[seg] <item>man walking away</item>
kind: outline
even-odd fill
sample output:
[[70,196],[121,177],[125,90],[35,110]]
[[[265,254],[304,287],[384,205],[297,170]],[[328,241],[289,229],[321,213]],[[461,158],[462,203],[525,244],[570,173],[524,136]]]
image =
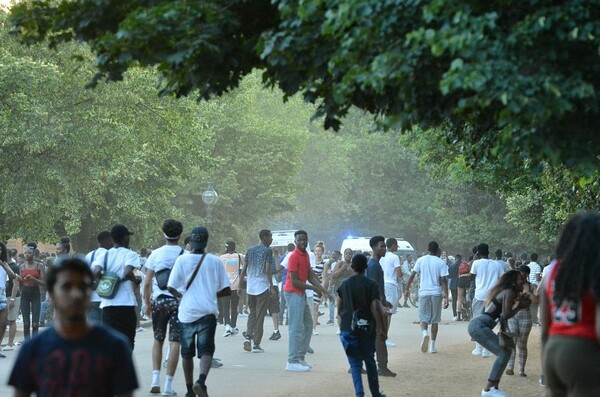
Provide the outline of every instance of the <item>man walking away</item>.
[[[389,310],[393,305],[386,300],[384,281],[384,273],[379,261],[386,253],[385,237],[381,236],[375,236],[370,239],[369,243],[373,253],[371,257],[368,261],[367,274],[368,278],[376,282],[383,305],[388,309],[385,317],[385,321],[377,326],[385,329],[378,329],[377,332],[379,334],[383,333],[387,335],[388,322],[390,318]],[[379,376],[395,377],[396,373],[392,372],[388,367],[388,352],[385,340],[376,339],[375,344],[377,361],[379,368]]]
[[[368,383],[372,396],[386,397],[380,392],[377,368],[374,357],[375,349],[375,341],[377,337],[384,343],[388,335],[385,326],[386,309],[379,298],[379,285],[365,276],[365,271],[367,267],[367,257],[361,254],[353,256],[351,266],[355,274],[342,283],[338,289],[336,298],[341,331],[340,338],[341,342],[351,367],[353,383],[356,397],[364,397],[364,392],[362,380],[362,364],[364,360],[367,373]],[[366,331],[352,330],[353,313],[361,313],[361,318],[369,324]]]
[[163,224],[162,229],[166,244],[152,252],[145,263],[147,271],[144,286],[144,297],[147,317],[151,315],[154,338],[152,353],[152,379],[150,393],[160,393],[160,375],[162,360],[162,351],[167,331],[169,325],[169,348],[166,380],[162,394],[166,396],[173,396],[177,393],[172,389],[173,379],[177,367],[180,350],[180,324],[178,318],[178,312],[179,300],[168,291],[165,285],[159,285],[156,275],[163,276],[171,271],[177,258],[185,252],[178,244],[183,230],[182,222],[168,218]]
[[[206,381],[210,369],[215,348],[214,340],[217,322],[218,306],[217,298],[230,295],[229,281],[221,260],[216,256],[205,252],[209,235],[207,228],[197,227],[192,230],[190,241],[192,253],[178,256],[171,272],[168,283],[168,291],[180,301],[178,316],[181,329],[181,336],[180,340],[182,363],[187,390],[186,397],[208,397]],[[193,377],[194,367],[193,358],[196,354],[196,348],[200,363],[200,372],[198,380],[193,384]]]
[[[441,310],[448,307],[448,287],[447,283],[448,267],[439,257],[440,253],[440,249],[437,241],[431,241],[428,245],[428,254],[421,257],[416,261],[414,269],[407,283],[405,293],[409,294],[410,287],[417,273],[420,277],[419,294],[419,307],[418,309],[422,333],[421,352],[438,353],[435,344],[437,339],[438,329],[438,325],[441,320]],[[431,334],[428,333],[428,328],[431,324]]]

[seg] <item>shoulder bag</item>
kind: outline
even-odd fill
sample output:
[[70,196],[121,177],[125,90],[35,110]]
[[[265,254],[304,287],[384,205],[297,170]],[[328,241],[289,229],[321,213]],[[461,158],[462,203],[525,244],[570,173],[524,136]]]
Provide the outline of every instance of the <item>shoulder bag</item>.
[[120,284],[121,280],[117,273],[107,271],[107,266],[109,251],[107,251],[104,258],[104,270],[102,276],[99,281],[96,290],[97,294],[102,298],[109,299],[113,299],[116,295],[118,291]]
[[[170,268],[165,268],[155,272],[155,276],[157,283],[158,288],[161,290],[167,290],[167,286],[172,267]],[[184,251],[182,248],[178,256],[182,255]]]

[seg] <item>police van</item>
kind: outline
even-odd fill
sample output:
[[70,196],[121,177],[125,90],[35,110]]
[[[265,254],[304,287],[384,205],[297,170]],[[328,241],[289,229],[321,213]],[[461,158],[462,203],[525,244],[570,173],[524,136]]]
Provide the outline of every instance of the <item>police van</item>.
[[[355,253],[360,252],[367,252],[372,253],[372,250],[369,244],[370,237],[349,237],[343,240],[340,250],[342,253],[348,248],[352,249]],[[415,251],[413,247],[410,243],[406,241],[402,238],[396,238],[398,242],[398,250],[396,254],[404,256],[409,255],[415,255]]]

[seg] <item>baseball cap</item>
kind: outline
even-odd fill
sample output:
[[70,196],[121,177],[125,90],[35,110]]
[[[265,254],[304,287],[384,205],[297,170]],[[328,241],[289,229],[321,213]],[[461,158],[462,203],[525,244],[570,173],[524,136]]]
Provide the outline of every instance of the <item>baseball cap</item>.
[[117,240],[122,237],[125,236],[129,235],[133,235],[134,233],[128,230],[126,226],[122,224],[115,224],[111,229],[110,233],[113,240]]
[[204,227],[198,226],[193,229],[190,236],[190,242],[192,250],[202,250],[206,248],[208,240],[209,234],[208,230]]

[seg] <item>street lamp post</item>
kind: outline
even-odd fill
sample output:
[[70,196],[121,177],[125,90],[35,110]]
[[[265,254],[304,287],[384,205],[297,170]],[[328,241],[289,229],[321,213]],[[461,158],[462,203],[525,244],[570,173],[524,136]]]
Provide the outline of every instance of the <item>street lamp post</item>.
[[218,195],[213,186],[210,182],[207,188],[202,195],[202,201],[207,205],[206,220],[208,230],[212,224],[212,206],[218,202]]

